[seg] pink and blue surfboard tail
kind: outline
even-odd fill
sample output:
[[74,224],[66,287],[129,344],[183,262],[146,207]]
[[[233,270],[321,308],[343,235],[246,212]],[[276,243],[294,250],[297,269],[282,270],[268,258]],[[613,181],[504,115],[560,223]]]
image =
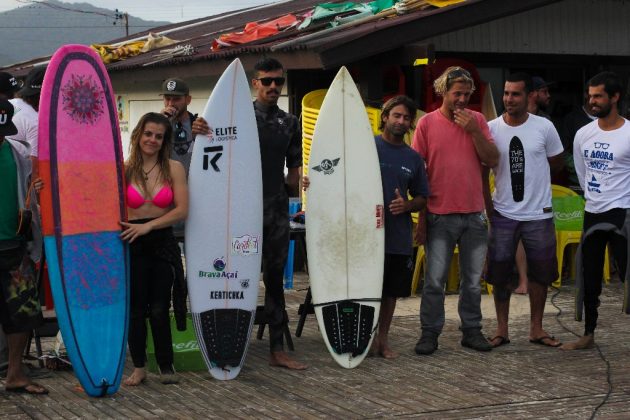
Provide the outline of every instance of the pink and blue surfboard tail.
[[[44,238],[47,255],[52,256],[48,260],[49,274],[58,321],[68,354],[73,364],[74,371],[86,393],[95,397],[113,394],[119,389],[125,361],[127,338],[127,327],[129,308],[129,288],[127,268],[128,253],[127,245],[119,240],[119,232],[101,232],[60,237],[58,242],[52,235]],[[60,268],[59,261],[66,266]],[[79,345],[77,337],[81,340]]]

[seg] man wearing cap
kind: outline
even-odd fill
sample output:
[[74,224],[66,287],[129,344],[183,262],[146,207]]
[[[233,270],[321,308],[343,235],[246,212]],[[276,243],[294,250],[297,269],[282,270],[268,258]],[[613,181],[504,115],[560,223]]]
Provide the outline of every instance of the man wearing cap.
[[434,90],[444,99],[440,108],[423,116],[416,127],[412,147],[425,159],[430,192],[427,202],[427,213],[420,216],[416,238],[419,244],[425,243],[427,266],[420,307],[421,337],[415,347],[416,354],[429,355],[438,349],[438,338],[445,324],[444,289],[455,246],[459,246],[460,276],[460,295],[458,307],[463,335],[461,345],[479,351],[491,351],[492,346],[482,334],[481,291],[480,280],[486,255],[488,238],[488,224],[484,209],[484,201],[482,191],[482,164],[493,168],[498,162],[499,154],[483,115],[466,108],[475,88],[473,79],[468,71],[460,67],[449,67],[434,82]]
[[[0,195],[2,199],[0,203],[0,322],[7,338],[9,359],[4,391],[40,395],[49,393],[46,388],[32,381],[22,368],[22,355],[27,345],[30,331],[41,323],[42,319],[41,309],[37,297],[37,280],[34,268],[34,261],[39,259],[39,255],[35,255],[40,248],[27,243],[26,236],[18,232],[19,210],[25,208],[27,192],[31,171],[31,161],[17,150],[15,142],[5,137],[17,134],[17,129],[13,122],[14,108],[8,100],[0,98]],[[38,228],[38,219],[36,198],[33,194],[30,201],[33,214],[32,232],[35,239],[41,240],[41,233]],[[33,184],[39,190],[43,183],[39,180]]]
[[20,86],[16,78],[10,74],[5,72],[0,72],[0,99],[13,99],[15,94],[20,88]]
[[[528,96],[528,101],[527,112],[531,114],[551,120],[551,116],[544,112],[549,104],[551,97],[548,88],[554,82],[547,82],[540,77],[535,76],[531,78],[532,82],[532,92]],[[522,294],[527,294],[529,281],[527,274],[527,265],[525,252],[523,244],[519,241],[515,259],[516,266],[519,276],[519,282],[518,286],[513,293]]]
[[[164,107],[160,112],[171,121],[173,136],[171,154],[170,158],[181,162],[185,169],[187,176],[189,171],[195,137],[198,132],[194,130],[192,124],[198,115],[189,112],[187,108],[192,99],[189,93],[189,87],[182,79],[176,78],[168,78],[163,82],[161,94],[163,97]],[[183,221],[173,225],[174,236],[182,243],[185,231],[185,222]]]
[[543,78],[536,76],[532,77],[533,91],[534,94],[529,96],[528,103],[528,113],[550,119],[550,115],[545,112],[550,103],[551,96],[548,87],[554,83],[552,82],[546,82]]
[[[8,139],[13,140],[11,144],[13,148],[26,158],[30,157],[32,161],[32,168],[34,176],[37,172],[37,165],[36,161],[38,137],[38,117],[39,93],[43,79],[45,67],[39,67],[32,70],[28,75],[23,89],[20,91],[20,84],[10,73],[0,72],[0,98],[8,99],[16,110],[12,119],[13,125],[17,127],[17,132],[7,136]],[[0,330],[0,376],[5,376],[7,359],[6,348],[6,338]],[[44,369],[40,369],[27,363],[23,363],[23,371],[31,378],[48,376],[49,372]],[[18,98],[14,98],[17,93]]]
[[[13,99],[15,94],[20,88],[18,81],[11,74],[4,72],[0,72],[0,99]],[[0,376],[6,376],[6,372],[8,363],[8,351],[6,337],[2,330],[0,330]]]
[[197,133],[193,131],[192,124],[197,116],[187,111],[187,108],[191,101],[188,85],[181,79],[177,78],[167,78],[162,85],[162,91],[164,107],[160,112],[164,115],[171,121],[173,129],[173,140],[172,145],[171,158],[180,162],[184,165],[187,175],[188,173],[193,149],[194,139]]
[[33,68],[28,74],[25,80],[24,86],[17,93],[17,97],[10,100],[15,110],[15,114],[13,121],[17,129],[17,134],[8,137],[9,139],[25,143],[29,145],[28,156],[30,156],[33,162],[33,175],[37,176],[38,136],[38,113],[41,90],[46,69],[45,65]]

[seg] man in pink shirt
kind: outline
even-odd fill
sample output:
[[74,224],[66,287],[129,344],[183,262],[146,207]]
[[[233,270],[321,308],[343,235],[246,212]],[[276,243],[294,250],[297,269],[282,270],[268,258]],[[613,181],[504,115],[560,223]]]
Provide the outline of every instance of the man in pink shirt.
[[491,137],[488,126],[482,114],[465,108],[475,88],[474,82],[468,71],[460,67],[450,67],[434,81],[434,90],[444,99],[440,108],[426,115],[419,121],[414,134],[413,147],[425,160],[430,189],[426,217],[421,217],[416,238],[425,244],[427,267],[422,296],[420,312],[422,335],[415,347],[416,354],[426,355],[431,354],[438,348],[438,337],[444,327],[444,288],[455,246],[459,245],[460,277],[460,294],[458,307],[463,335],[461,345],[480,351],[490,351],[492,346],[481,333],[481,294],[480,279],[487,251],[488,231],[482,189],[482,164],[492,168],[498,163],[499,153]]

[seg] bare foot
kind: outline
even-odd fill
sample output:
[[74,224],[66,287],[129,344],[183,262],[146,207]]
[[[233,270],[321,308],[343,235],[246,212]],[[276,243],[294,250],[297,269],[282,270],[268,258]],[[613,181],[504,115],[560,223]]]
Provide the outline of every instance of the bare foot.
[[144,382],[146,379],[146,372],[144,368],[134,368],[134,370],[131,375],[124,380],[124,384],[127,386],[137,386]]
[[581,337],[576,341],[564,344],[559,347],[562,350],[575,350],[588,349],[593,348],[595,343],[593,335],[586,335]]
[[307,369],[307,365],[293,359],[291,359],[287,353],[283,351],[278,351],[274,352],[271,352],[270,356],[269,361],[270,366],[283,367],[293,370],[303,370]]
[[374,338],[372,342],[371,346],[367,354],[367,357],[373,357],[379,354],[379,351],[380,345],[377,339],[378,338]]
[[527,286],[525,283],[525,285],[517,287],[514,291],[515,294],[527,294],[528,292]]
[[382,346],[379,352],[380,356],[381,356],[386,359],[395,359],[399,357],[400,355],[399,353],[394,351],[388,346]]

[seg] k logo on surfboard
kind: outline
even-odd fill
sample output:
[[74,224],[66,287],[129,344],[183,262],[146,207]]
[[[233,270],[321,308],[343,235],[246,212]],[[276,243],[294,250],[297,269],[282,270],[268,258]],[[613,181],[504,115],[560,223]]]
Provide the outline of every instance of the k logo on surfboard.
[[[211,147],[204,147],[203,164],[203,170],[208,170],[210,164],[215,172],[220,172],[217,162],[222,155],[223,146],[215,146]],[[211,160],[209,160],[209,153],[216,153]]]
[[314,167],[311,169],[318,171],[318,172],[322,172],[327,175],[333,173],[334,171],[334,167],[336,167],[340,159],[341,158],[337,158],[333,160],[328,159],[324,159],[320,164],[320,165]]

